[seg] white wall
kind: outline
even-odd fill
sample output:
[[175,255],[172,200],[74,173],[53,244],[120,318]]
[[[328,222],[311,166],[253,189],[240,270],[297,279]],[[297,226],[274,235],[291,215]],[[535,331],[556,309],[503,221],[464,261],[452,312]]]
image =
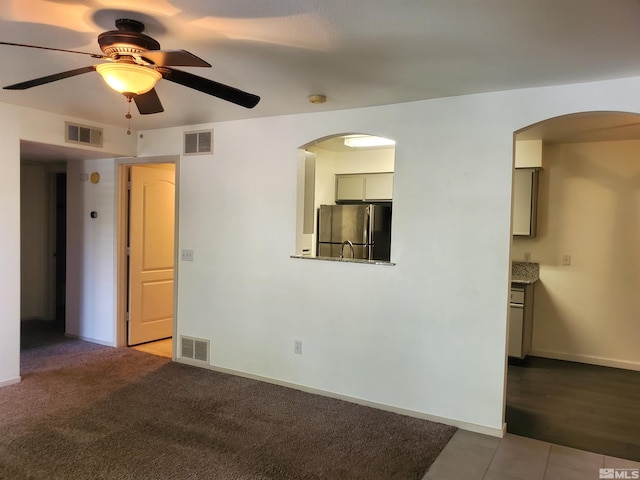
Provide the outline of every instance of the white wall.
[[20,348],[20,271],[20,202],[20,188],[19,127],[13,121],[12,114],[0,105],[0,159],[0,224],[2,228],[0,238],[0,387],[20,380],[19,360]]
[[[578,143],[546,146],[544,152],[544,168],[541,172],[539,190],[539,233],[536,239],[514,239],[512,253],[515,260],[521,260],[525,251],[532,253],[532,261],[540,263],[540,281],[536,285],[534,312],[533,353],[537,355],[640,370],[640,350],[638,346],[640,326],[640,299],[638,295],[640,252],[640,141],[621,141],[617,142]],[[561,260],[564,254],[571,255],[571,266],[563,266]]]
[[[594,110],[628,110],[629,99],[640,95],[640,79],[625,80],[475,95],[364,109],[278,117],[215,124],[216,155],[183,158],[180,163],[180,248],[194,248],[196,261],[179,264],[178,334],[212,339],[211,366],[271,378],[445,420],[450,423],[499,434],[503,420],[506,327],[510,264],[510,213],[514,131],[544,119],[571,112]],[[297,147],[315,139],[345,131],[360,131],[396,139],[395,183],[392,257],[398,266],[393,267],[291,259],[295,247]],[[179,153],[184,128],[146,131],[138,146],[140,156]],[[293,355],[294,338],[304,340],[304,355]]]
[[[66,333],[93,342],[113,346],[117,345],[115,320],[116,296],[116,168],[114,159],[70,161],[67,167],[67,284],[66,307]],[[93,172],[99,173],[100,179],[98,184],[91,183],[87,177]],[[91,211],[97,212],[97,218],[90,218]]]
[[[0,239],[0,386],[19,381],[20,376],[19,353],[20,323],[20,155],[20,139],[56,145],[64,145],[65,120],[87,124],[80,119],[76,119],[6,104],[0,104],[0,148],[2,152],[0,159],[0,224],[3,230]],[[95,125],[104,128],[104,148],[88,150],[110,152],[110,156],[117,155],[135,155],[135,135],[129,137],[124,129],[103,125]],[[113,319],[106,318],[107,323],[113,323]]]

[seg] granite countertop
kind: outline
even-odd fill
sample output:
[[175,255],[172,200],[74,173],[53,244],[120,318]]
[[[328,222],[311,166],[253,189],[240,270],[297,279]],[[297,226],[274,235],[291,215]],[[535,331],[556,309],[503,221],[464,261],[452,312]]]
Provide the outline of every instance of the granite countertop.
[[531,284],[539,280],[539,263],[519,262],[512,262],[512,272],[511,281],[512,283],[527,284]]
[[292,258],[309,260],[328,261],[346,263],[355,263],[375,265],[394,266],[395,263],[377,260],[373,260],[355,259],[347,258],[325,257],[315,257],[299,255],[293,255],[289,257]]

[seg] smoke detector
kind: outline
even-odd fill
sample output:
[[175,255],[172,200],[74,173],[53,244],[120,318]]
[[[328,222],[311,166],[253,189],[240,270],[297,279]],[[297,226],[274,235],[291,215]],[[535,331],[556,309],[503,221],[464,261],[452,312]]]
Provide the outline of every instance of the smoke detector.
[[326,95],[315,94],[314,95],[310,95],[308,98],[309,102],[313,104],[322,104],[326,102]]

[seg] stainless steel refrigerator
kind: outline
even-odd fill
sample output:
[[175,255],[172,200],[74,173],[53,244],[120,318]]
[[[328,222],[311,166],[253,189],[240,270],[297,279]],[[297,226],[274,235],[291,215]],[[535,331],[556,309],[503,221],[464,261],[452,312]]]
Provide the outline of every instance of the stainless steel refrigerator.
[[317,257],[334,257],[370,260],[390,261],[391,227],[391,206],[372,204],[357,204],[353,205],[320,205],[318,214]]

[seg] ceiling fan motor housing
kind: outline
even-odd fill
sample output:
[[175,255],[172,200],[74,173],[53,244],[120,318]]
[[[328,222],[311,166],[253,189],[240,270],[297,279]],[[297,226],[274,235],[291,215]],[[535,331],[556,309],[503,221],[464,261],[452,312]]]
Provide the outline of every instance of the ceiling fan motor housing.
[[129,56],[142,53],[152,50],[160,50],[160,44],[154,39],[142,33],[144,29],[144,25],[140,22],[128,19],[120,19],[116,21],[117,30],[108,31],[100,34],[98,38],[99,45],[104,54],[112,58],[116,59],[122,56]]

